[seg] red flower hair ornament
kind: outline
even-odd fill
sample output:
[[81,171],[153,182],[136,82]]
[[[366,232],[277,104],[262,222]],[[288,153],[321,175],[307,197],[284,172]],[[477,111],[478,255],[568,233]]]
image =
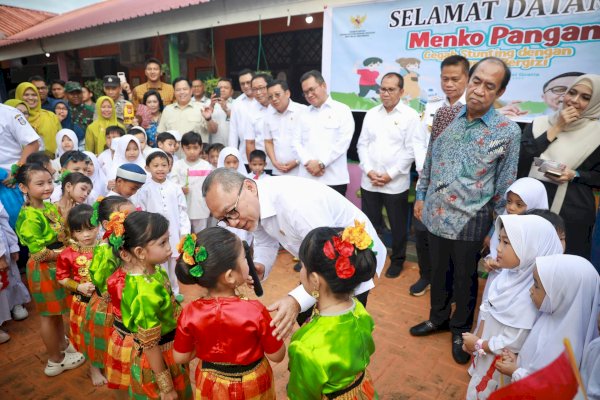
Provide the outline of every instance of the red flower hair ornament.
[[335,266],[337,276],[342,279],[347,279],[351,277],[355,274],[355,266],[350,262],[350,258],[355,250],[354,245],[347,241],[341,239],[337,236],[333,236],[332,240],[329,240],[324,244],[323,251],[326,257],[332,260],[336,259],[336,251],[337,253],[337,258]]

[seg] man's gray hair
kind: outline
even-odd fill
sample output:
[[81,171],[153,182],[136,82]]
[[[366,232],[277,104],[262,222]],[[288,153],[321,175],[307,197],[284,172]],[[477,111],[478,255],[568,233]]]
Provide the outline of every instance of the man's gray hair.
[[238,172],[230,169],[221,167],[216,169],[210,173],[204,181],[202,187],[202,193],[203,197],[206,197],[207,192],[216,184],[220,185],[224,192],[228,193],[239,190],[240,187],[247,178]]

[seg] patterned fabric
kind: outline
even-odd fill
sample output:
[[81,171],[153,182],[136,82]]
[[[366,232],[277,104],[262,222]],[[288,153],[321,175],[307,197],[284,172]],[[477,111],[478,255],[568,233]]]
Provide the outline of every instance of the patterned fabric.
[[71,114],[73,123],[81,128],[85,132],[89,124],[93,123],[94,111],[94,107],[88,105],[82,104],[76,106],[69,104]]
[[36,305],[36,309],[39,314],[43,316],[64,315],[68,310],[65,298],[66,296],[64,288],[56,282],[56,267],[54,262],[36,261],[31,257],[27,264],[26,273],[29,289]]
[[373,382],[368,371],[366,371],[365,375],[361,383],[356,387],[341,395],[334,397],[325,397],[326,399],[345,400],[374,400],[379,399],[379,397],[375,390]]
[[468,121],[466,105],[437,139],[430,141],[424,166],[417,191],[417,200],[424,200],[422,221],[431,233],[440,237],[455,240],[477,241],[483,239],[490,227],[490,215],[479,218],[481,226],[469,227],[468,233],[462,232],[467,223],[490,204],[498,215],[503,213],[505,204],[504,193],[516,178],[521,133],[518,125],[491,108],[483,117]]
[[[140,400],[149,398],[156,399],[160,399],[160,392],[158,386],[155,381],[154,375],[149,362],[144,352],[140,349],[135,349],[131,361],[131,384],[129,388],[129,392],[130,398]],[[175,363],[173,356],[172,341],[161,346],[163,359],[167,367],[170,371],[174,387],[178,395],[178,399],[193,399],[188,373],[182,365]]]
[[112,305],[108,302],[106,298],[101,297],[94,293],[87,307],[84,323],[86,327],[84,331],[85,351],[86,358],[90,360],[93,366],[100,368],[104,368],[106,362],[108,345],[108,340],[111,335],[113,328],[113,322]]
[[70,305],[69,328],[69,339],[77,351],[83,352],[85,348],[84,333],[85,327],[84,320],[88,303],[82,301],[76,296],[72,296],[71,307]]
[[108,343],[108,349],[105,374],[108,382],[108,387],[112,389],[124,390],[128,390],[131,382],[131,360],[134,344],[134,340],[132,334],[125,334],[114,329]]
[[460,112],[463,105],[459,102],[454,105],[455,106],[444,105],[440,107],[434,116],[431,132],[431,139],[432,141],[439,137],[446,128],[456,117]]
[[271,400],[276,398],[273,382],[273,373],[270,364],[264,357],[262,362],[252,371],[240,377],[228,377],[212,370],[202,370],[201,366],[202,362],[199,362],[195,374],[195,383],[196,381],[195,396],[196,400],[228,399],[233,400]]

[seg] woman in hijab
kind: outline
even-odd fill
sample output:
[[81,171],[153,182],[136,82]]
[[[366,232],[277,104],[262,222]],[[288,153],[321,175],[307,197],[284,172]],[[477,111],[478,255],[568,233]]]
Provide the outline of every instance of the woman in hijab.
[[72,121],[71,112],[67,102],[64,100],[56,100],[54,107],[54,112],[58,117],[60,121],[62,128],[72,130],[76,134],[78,141],[80,147],[75,150],[79,150],[83,149],[83,145],[85,137],[85,133],[81,127],[77,125]]
[[115,105],[113,100],[107,96],[101,96],[96,103],[96,111],[97,119],[88,126],[85,135],[85,149],[92,152],[97,155],[105,150],[106,136],[106,129],[110,126],[116,125],[124,128],[124,126],[117,121]]
[[44,142],[44,148],[49,157],[53,157],[56,150],[55,137],[56,133],[61,129],[61,125],[57,116],[52,112],[42,109],[39,93],[36,87],[32,84],[28,82],[23,82],[17,86],[15,94],[16,99],[24,102],[29,108],[29,114],[28,121]]
[[10,99],[4,102],[4,104],[10,106],[14,108],[16,108],[28,119],[30,115],[29,108],[25,102],[21,100],[14,99]]
[[485,399],[498,388],[502,380],[500,373],[496,371],[495,362],[505,349],[518,353],[532,328],[539,312],[530,300],[528,290],[533,282],[533,273],[536,257],[548,255],[561,254],[564,249],[552,224],[541,217],[533,215],[501,215],[496,221],[496,229],[499,233],[498,262],[503,271],[493,280],[489,289],[487,301],[482,302],[480,309],[482,315],[481,328],[481,337],[468,333],[463,334],[465,351],[474,352],[475,357],[469,371],[472,377],[467,390],[467,399]]
[[531,300],[541,313],[517,357],[513,352],[506,351],[503,355],[502,360],[497,363],[497,368],[505,374],[512,377],[513,381],[521,379],[546,366],[556,359],[564,350],[563,339],[568,337],[578,366],[580,367],[586,346],[598,336],[597,320],[600,300],[600,277],[591,264],[581,257],[570,255],[553,255],[555,256],[539,257],[535,260],[534,283],[530,290]]
[[[565,94],[561,107],[554,115],[538,117],[524,128],[521,145],[518,174],[519,177],[528,176],[538,179],[545,185],[550,205],[550,210],[560,215],[565,220],[566,230],[566,253],[579,255],[588,259],[590,258],[592,232],[596,216],[596,210],[593,189],[600,187],[600,121],[600,75],[588,74],[578,77]],[[533,163],[535,157],[564,164],[565,168],[557,176],[542,172]]]

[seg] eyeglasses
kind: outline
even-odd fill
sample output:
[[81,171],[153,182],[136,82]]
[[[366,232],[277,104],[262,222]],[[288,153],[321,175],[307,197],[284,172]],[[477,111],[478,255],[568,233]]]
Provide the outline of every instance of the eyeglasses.
[[282,97],[284,93],[280,92],[276,92],[271,95],[268,96],[269,100],[278,99]]
[[546,93],[549,91],[550,91],[554,94],[561,95],[561,94],[565,94],[568,88],[569,87],[563,86],[557,86],[547,89],[547,90],[543,92]]
[[398,90],[400,88],[385,88],[381,87],[379,88],[380,94],[391,94]]
[[303,96],[306,97],[315,93],[318,87],[319,86],[314,86],[305,91],[303,91]]
[[238,192],[236,201],[233,207],[230,211],[226,212],[223,218],[219,219],[218,223],[229,225],[229,220],[239,219],[240,214],[237,208],[240,198],[244,185],[245,179],[242,183]]
[[262,86],[260,87],[252,88],[252,91],[257,93],[262,91],[266,91],[267,90],[267,86]]

